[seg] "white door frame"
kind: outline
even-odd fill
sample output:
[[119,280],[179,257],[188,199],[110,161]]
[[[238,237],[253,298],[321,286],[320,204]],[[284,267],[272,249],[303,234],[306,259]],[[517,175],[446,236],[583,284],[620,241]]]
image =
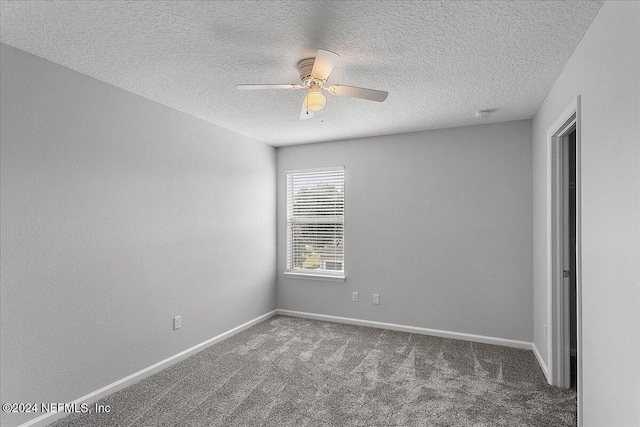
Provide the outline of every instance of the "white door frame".
[[569,358],[568,342],[570,338],[566,332],[567,328],[563,320],[568,316],[565,312],[567,305],[565,299],[566,295],[563,274],[563,212],[562,203],[563,163],[562,138],[570,132],[575,125],[576,131],[576,268],[575,274],[576,288],[577,342],[577,382],[578,404],[578,426],[581,426],[582,412],[582,324],[581,283],[582,270],[581,243],[581,127],[580,97],[579,95],[569,105],[549,129],[547,135],[547,274],[547,301],[549,333],[547,337],[548,356],[547,361],[549,384],[568,388],[569,371],[565,361]]

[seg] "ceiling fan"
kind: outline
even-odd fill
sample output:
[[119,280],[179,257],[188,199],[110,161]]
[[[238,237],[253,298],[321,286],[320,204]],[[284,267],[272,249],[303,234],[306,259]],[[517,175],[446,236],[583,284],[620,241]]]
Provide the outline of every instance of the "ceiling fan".
[[322,89],[334,95],[352,97],[381,102],[387,98],[389,92],[363,88],[340,85],[325,86],[328,78],[339,59],[339,55],[333,52],[319,49],[315,58],[302,59],[297,65],[301,80],[301,84],[270,84],[266,85],[246,84],[237,85],[237,89],[241,90],[280,89],[308,89],[307,94],[304,99],[300,116],[300,120],[308,119],[313,117],[313,113],[322,110],[326,105],[326,98],[322,93]]

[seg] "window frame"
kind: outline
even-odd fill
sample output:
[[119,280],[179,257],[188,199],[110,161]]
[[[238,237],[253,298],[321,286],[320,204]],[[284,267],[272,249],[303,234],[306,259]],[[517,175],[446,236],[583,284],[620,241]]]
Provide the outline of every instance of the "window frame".
[[[339,282],[344,282],[346,278],[345,223],[346,201],[346,177],[345,168],[342,164],[338,166],[333,166],[285,170],[285,204],[284,208],[285,212],[285,242],[284,271],[283,275],[287,278]],[[332,172],[330,171],[343,170],[343,209],[342,232],[343,260],[342,258],[342,271],[334,272],[330,270],[304,269],[299,269],[294,271],[288,269],[290,248],[289,247],[289,222],[290,220],[288,211],[289,199],[289,175],[294,174],[318,172]]]

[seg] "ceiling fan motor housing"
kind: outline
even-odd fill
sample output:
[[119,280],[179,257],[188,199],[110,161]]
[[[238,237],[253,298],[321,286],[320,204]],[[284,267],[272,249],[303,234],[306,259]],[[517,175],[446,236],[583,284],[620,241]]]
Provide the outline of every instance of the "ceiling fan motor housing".
[[313,66],[316,58],[308,58],[302,60],[298,62],[297,67],[300,73],[300,78],[303,84],[308,87],[315,83],[316,84],[323,85],[325,81],[319,80],[314,78],[312,74]]

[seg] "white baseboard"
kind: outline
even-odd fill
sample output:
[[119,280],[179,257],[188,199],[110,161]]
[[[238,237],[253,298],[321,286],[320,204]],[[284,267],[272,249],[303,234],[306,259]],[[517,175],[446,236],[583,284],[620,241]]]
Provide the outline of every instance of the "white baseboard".
[[[83,403],[90,404],[95,402],[106,396],[118,391],[158,372],[170,366],[195,354],[214,344],[230,337],[242,331],[275,315],[278,310],[273,310],[236,327],[185,350],[128,376],[77,399],[70,403],[78,405]],[[42,415],[18,426],[19,427],[42,427],[63,418],[70,414],[62,412],[51,412]]]
[[532,343],[532,346],[533,352],[535,356],[548,383],[551,384],[550,380],[547,366],[544,361],[535,343]]
[[277,309],[277,314],[287,316],[304,318],[324,321],[385,329],[454,339],[489,344],[497,345],[521,349],[532,350],[532,343],[529,342],[486,336],[432,329],[388,323],[335,316],[280,309]]

